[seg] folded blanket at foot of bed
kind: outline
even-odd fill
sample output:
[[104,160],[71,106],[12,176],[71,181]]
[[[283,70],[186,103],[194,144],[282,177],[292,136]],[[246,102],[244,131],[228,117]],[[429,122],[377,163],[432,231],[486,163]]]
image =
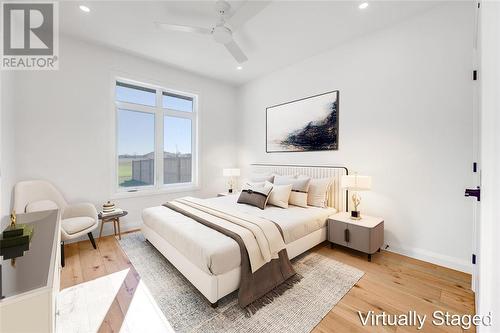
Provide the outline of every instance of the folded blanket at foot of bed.
[[241,257],[241,277],[238,295],[239,304],[251,313],[268,303],[288,289],[292,287],[299,279],[292,266],[287,254],[280,227],[271,221],[228,209],[222,209],[203,200],[189,197],[185,197],[164,204],[164,206],[188,217],[235,240],[239,245]]

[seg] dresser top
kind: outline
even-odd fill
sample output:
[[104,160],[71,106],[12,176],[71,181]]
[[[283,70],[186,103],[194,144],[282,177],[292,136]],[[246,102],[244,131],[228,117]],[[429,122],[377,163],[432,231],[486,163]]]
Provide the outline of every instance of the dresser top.
[[34,224],[33,235],[30,243],[29,250],[25,251],[23,256],[16,258],[15,262],[15,266],[11,266],[11,259],[0,261],[1,267],[1,291],[6,300],[10,297],[17,295],[50,285],[52,277],[52,268],[56,261],[54,258],[57,252],[59,231],[58,210],[40,212],[23,214],[17,214],[17,224]]
[[339,213],[329,216],[328,220],[331,220],[360,226],[369,228],[373,228],[380,224],[380,223],[384,221],[382,218],[378,217],[374,217],[362,214],[361,215],[362,219],[358,220],[351,219],[350,216],[351,216],[350,212],[341,212],[343,213]]

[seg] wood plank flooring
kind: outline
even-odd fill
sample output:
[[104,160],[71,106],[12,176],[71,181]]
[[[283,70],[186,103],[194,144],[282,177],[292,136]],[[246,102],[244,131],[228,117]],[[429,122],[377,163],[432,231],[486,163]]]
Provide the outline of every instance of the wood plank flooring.
[[[356,311],[366,312],[371,310],[377,313],[384,311],[389,314],[401,314],[413,310],[430,317],[435,310],[447,311],[454,314],[474,314],[474,294],[470,289],[471,279],[470,275],[389,252],[383,251],[372,256],[372,262],[368,262],[365,255],[345,248],[337,247],[331,249],[324,243],[311,250],[362,270],[366,273],[360,280],[313,330],[314,333],[345,332],[417,332],[416,326],[411,327],[369,326],[363,327]],[[61,284],[62,289],[128,268],[130,270],[98,332],[118,332],[120,328],[140,278],[113,235],[100,239],[97,250],[93,249],[89,241],[65,245],[66,265],[62,271]],[[431,325],[431,320],[427,319],[424,327],[420,332],[460,332],[465,331],[458,327],[439,327]],[[474,327],[467,332],[475,332]]]

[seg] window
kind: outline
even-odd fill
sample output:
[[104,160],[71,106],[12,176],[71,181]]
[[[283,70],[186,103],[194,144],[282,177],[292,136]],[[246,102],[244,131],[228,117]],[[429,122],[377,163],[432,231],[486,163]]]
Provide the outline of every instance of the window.
[[181,188],[196,185],[197,179],[196,148],[196,123],[197,119],[196,96],[185,93],[173,92],[163,88],[144,84],[132,83],[125,80],[117,80],[115,87],[115,100],[117,139],[116,147],[117,155],[117,190],[133,192],[146,189]]
[[188,97],[175,94],[169,93],[164,92],[163,95],[162,101],[163,105],[164,108],[168,109],[188,112],[192,112],[193,110],[193,98]]
[[150,113],[118,109],[118,168],[119,186],[124,187],[135,187],[149,185],[154,185],[154,175],[155,125],[155,119],[154,114]]
[[144,105],[151,106],[156,106],[156,92],[154,89],[146,88],[125,83],[121,82],[116,82],[116,101],[126,102]]
[[192,162],[192,123],[191,119],[174,117],[172,116],[164,116],[164,155],[163,159],[164,163],[164,184],[187,183],[191,182]]

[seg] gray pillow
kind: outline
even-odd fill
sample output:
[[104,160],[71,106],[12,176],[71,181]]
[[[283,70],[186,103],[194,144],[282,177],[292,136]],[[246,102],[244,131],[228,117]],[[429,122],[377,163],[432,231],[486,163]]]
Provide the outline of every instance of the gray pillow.
[[272,190],[272,186],[267,185],[255,187],[250,185],[245,185],[243,188],[237,201],[237,203],[247,204],[253,206],[257,207],[263,210],[267,204],[268,198],[269,200],[269,195]]

